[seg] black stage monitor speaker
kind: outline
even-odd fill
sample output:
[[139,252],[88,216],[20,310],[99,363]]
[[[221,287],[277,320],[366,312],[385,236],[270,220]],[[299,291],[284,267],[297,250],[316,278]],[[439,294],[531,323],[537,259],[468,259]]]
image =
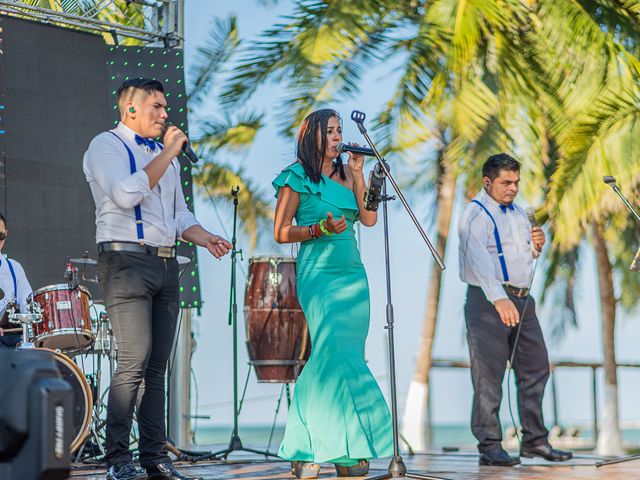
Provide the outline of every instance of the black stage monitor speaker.
[[0,349],[0,480],[62,480],[68,477],[70,469],[70,447],[72,439],[72,413],[73,407],[72,390],[69,384],[61,378],[52,353],[43,349],[21,350]]

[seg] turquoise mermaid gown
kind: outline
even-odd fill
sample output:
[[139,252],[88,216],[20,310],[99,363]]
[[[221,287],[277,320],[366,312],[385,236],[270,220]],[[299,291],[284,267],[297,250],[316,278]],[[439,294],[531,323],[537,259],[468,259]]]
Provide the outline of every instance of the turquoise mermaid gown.
[[296,162],[282,171],[273,182],[277,197],[280,188],[286,185],[300,194],[300,203],[295,218],[298,226],[305,226],[320,222],[330,211],[336,220],[344,214],[348,227],[346,231],[338,235],[302,242],[297,259],[297,294],[308,323],[312,346],[310,358],[298,379],[289,411],[285,434],[279,450],[279,456],[285,459],[318,463],[327,462],[343,465],[353,465],[357,460],[389,456],[393,455],[391,418],[387,404],[377,383],[365,362],[365,343],[369,327],[370,308],[368,283],[365,270],[361,261],[353,227],[358,211],[355,197],[351,190],[325,176],[320,183],[315,184],[307,177],[301,164]]

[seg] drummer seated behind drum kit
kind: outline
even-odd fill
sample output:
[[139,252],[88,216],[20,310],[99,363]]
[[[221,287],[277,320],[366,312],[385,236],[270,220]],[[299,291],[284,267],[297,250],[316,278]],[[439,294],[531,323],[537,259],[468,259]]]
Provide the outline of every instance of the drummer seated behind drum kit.
[[[97,265],[96,260],[91,259],[86,252],[83,257],[68,259],[64,276],[66,283],[45,286],[32,292],[27,298],[26,312],[20,312],[14,294],[5,311],[8,323],[19,324],[20,328],[0,328],[0,335],[22,331],[21,340],[15,347],[19,350],[36,348],[51,351],[62,376],[72,387],[74,400],[72,441],[70,451],[80,457],[91,435],[96,442],[100,454],[104,454],[97,430],[105,423],[100,421],[100,414],[104,408],[100,395],[101,357],[107,357],[111,365],[110,372],[114,370],[113,362],[117,359],[117,347],[106,312],[100,312],[95,320],[91,318],[91,307],[101,303],[98,299],[91,302],[90,291],[79,282],[98,283],[95,275],[87,277],[87,268]],[[86,375],[72,358],[78,355],[91,354],[98,356],[93,377]],[[190,258],[178,256],[177,260],[182,270],[190,262]],[[78,279],[78,268],[73,264],[82,265],[82,274]],[[172,448],[173,453],[180,457],[181,452]],[[0,288],[0,301],[3,294]]]
[[[19,350],[37,348],[51,351],[62,376],[72,386],[74,401],[71,453],[75,453],[83,445],[89,434],[93,407],[99,392],[92,392],[92,386],[87,377],[72,358],[79,354],[91,354],[108,356],[110,360],[115,359],[116,353],[115,343],[106,313],[100,313],[93,322],[90,314],[91,296],[88,289],[78,283],[78,269],[71,264],[83,264],[82,280],[88,282],[96,282],[95,278],[86,278],[86,267],[96,265],[96,261],[90,258],[86,253],[84,257],[68,260],[65,275],[66,283],[45,286],[32,292],[27,298],[26,312],[19,312],[19,307],[14,298],[8,303],[5,314],[9,323],[20,324],[22,328],[4,328],[2,334],[22,331],[21,340],[15,347]],[[96,375],[100,375],[101,362],[98,361]]]

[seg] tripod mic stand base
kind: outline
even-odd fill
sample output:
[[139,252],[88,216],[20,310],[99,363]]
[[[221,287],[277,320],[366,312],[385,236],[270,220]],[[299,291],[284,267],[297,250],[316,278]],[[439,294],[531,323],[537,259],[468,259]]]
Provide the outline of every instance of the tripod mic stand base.
[[398,455],[393,457],[390,463],[387,473],[372,477],[368,477],[367,480],[380,480],[400,478],[408,478],[430,480],[451,480],[444,477],[439,477],[414,473],[408,472],[401,456]]
[[228,448],[201,456],[192,461],[195,462],[206,460],[226,460],[230,453],[237,451],[242,451],[259,455],[262,455],[266,457],[271,457],[280,458],[276,454],[265,451],[244,447],[240,438],[238,435],[232,435]]

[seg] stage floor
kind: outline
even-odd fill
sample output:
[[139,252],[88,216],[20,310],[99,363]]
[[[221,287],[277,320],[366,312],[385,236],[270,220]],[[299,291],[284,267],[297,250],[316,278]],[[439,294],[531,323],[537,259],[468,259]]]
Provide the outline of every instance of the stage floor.
[[[523,479],[531,480],[572,479],[576,480],[593,479],[611,480],[640,478],[640,459],[632,461],[596,468],[595,462],[602,459],[587,455],[580,454],[570,462],[555,464],[543,461],[523,459],[523,464],[517,467],[503,468],[478,466],[478,455],[471,450],[453,453],[434,452],[403,457],[410,472],[450,479],[514,480]],[[229,462],[175,463],[176,468],[185,473],[201,476],[205,480],[219,479],[268,480],[293,479],[288,462],[270,460],[266,461],[242,454],[233,454]],[[71,478],[75,480],[101,480],[105,478],[105,469],[92,469],[85,465],[79,465],[72,472]],[[384,473],[388,466],[388,459],[374,461],[368,478]],[[336,478],[335,470],[329,465],[323,465],[320,478]]]

